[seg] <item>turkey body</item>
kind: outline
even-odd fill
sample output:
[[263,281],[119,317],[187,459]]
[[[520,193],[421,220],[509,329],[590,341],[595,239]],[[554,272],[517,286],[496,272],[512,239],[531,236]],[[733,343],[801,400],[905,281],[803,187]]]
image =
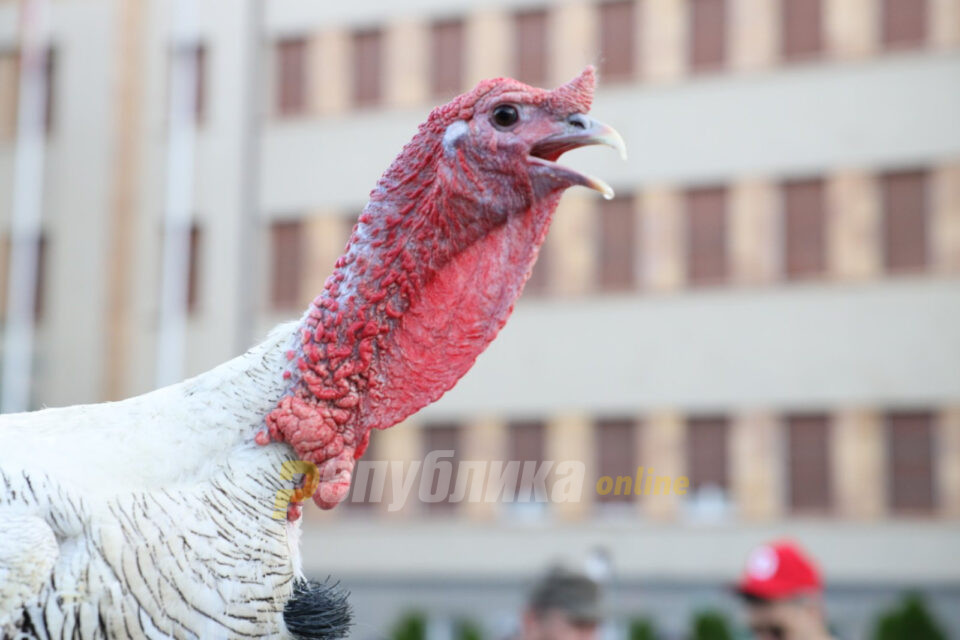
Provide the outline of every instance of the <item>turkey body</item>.
[[190,380],[124,401],[0,416],[0,631],[3,638],[291,638],[282,614],[301,574],[298,549],[299,523],[273,517],[275,495],[293,484],[281,477],[280,466],[294,457],[292,449],[281,442],[259,447],[253,439],[265,416],[283,394],[284,349],[296,327],[296,323],[277,328],[266,341],[237,358]]

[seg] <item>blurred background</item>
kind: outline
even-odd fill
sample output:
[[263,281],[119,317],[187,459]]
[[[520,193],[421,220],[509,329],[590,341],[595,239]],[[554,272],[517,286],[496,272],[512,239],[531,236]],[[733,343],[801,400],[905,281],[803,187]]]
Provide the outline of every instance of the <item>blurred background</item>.
[[[296,317],[321,288],[372,185],[430,109],[488,76],[509,75],[539,86],[559,85],[593,62],[602,78],[592,113],[623,133],[631,156],[625,164],[607,150],[580,150],[563,161],[607,179],[619,194],[610,202],[582,189],[565,195],[528,287],[501,336],[453,392],[402,426],[374,434],[369,459],[413,461],[436,449],[453,449],[457,460],[581,460],[588,469],[583,500],[572,503],[408,503],[397,513],[359,498],[331,512],[305,509],[304,558],[310,575],[340,579],[353,593],[359,639],[398,637],[397,621],[417,610],[428,638],[501,637],[514,628],[528,584],[552,562],[604,564],[613,614],[605,636],[626,639],[643,619],[667,637],[683,637],[698,611],[715,610],[742,626],[730,585],[753,545],[785,535],[799,541],[822,563],[831,622],[841,638],[871,638],[877,617],[905,592],[919,592],[944,630],[960,632],[960,0],[414,0],[330,2],[299,0],[0,0],[0,315],[3,412],[117,399],[195,374],[244,351],[276,323]],[[687,496],[599,496],[592,486],[600,475],[632,475],[638,465],[691,480]]]

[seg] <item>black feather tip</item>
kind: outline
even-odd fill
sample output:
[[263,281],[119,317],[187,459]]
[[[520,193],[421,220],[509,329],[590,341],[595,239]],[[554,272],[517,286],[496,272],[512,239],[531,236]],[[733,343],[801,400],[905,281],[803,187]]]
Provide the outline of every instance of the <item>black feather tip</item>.
[[296,638],[304,640],[335,640],[346,637],[352,624],[353,616],[352,608],[348,601],[349,592],[340,587],[339,583],[330,583],[329,579],[323,583],[311,580],[296,580],[293,593],[284,608],[283,618],[288,629]]

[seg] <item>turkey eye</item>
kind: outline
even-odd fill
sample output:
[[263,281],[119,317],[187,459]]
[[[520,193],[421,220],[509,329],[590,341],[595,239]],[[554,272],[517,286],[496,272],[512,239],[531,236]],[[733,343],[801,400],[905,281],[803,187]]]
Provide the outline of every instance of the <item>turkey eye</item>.
[[519,119],[519,113],[517,107],[506,104],[497,106],[494,110],[492,116],[493,121],[497,126],[506,128],[511,127],[516,124]]

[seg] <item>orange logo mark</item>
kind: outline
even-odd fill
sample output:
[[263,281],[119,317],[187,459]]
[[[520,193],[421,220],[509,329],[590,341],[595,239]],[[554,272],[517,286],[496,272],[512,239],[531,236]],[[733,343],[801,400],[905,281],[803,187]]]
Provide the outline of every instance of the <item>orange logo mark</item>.
[[319,483],[319,473],[315,464],[311,462],[302,460],[289,460],[282,463],[280,475],[283,480],[292,480],[296,474],[304,474],[302,486],[292,489],[281,489],[277,491],[275,499],[273,517],[275,519],[286,519],[289,503],[294,502],[298,503],[303,501],[314,494]]

